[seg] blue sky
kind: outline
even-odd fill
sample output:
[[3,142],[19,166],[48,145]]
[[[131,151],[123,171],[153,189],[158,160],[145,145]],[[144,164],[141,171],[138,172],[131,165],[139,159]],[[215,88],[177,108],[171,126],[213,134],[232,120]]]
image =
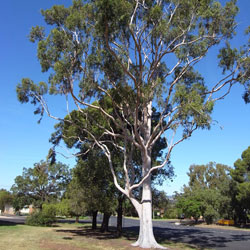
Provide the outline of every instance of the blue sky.
[[[71,0],[10,0],[1,2],[0,17],[1,28],[0,35],[1,49],[0,58],[1,84],[0,101],[0,188],[4,188],[9,189],[14,182],[14,178],[18,175],[22,174],[23,167],[32,167],[34,163],[38,162],[46,157],[50,145],[48,141],[50,135],[53,131],[54,121],[46,117],[42,120],[41,124],[37,124],[38,117],[34,116],[32,106],[28,104],[22,105],[17,101],[15,89],[17,84],[24,77],[29,77],[36,82],[46,79],[46,75],[41,73],[39,63],[36,57],[36,45],[29,42],[27,36],[32,26],[44,24],[39,10],[48,8],[55,4],[59,4],[70,5]],[[183,184],[188,182],[187,174],[188,169],[191,164],[204,164],[213,161],[231,166],[241,154],[250,144],[250,105],[246,105],[241,98],[244,90],[242,86],[238,86],[233,88],[229,96],[215,106],[213,117],[215,125],[208,131],[198,131],[188,140],[177,146],[174,150],[172,154],[171,160],[175,170],[176,177],[173,182],[167,182],[160,188],[171,194],[175,191],[179,191]],[[238,36],[233,42],[234,46],[238,46],[243,39],[243,31],[250,23],[249,13],[250,5],[250,1],[246,0],[239,0],[240,13],[237,18],[239,25],[237,30]],[[215,59],[212,54],[201,64],[200,69],[205,75],[207,81],[214,81],[221,76]],[[56,112],[61,112],[66,110],[66,105],[58,105],[60,99],[57,99]],[[74,165],[74,159],[66,159],[60,156],[59,160],[67,164]]]

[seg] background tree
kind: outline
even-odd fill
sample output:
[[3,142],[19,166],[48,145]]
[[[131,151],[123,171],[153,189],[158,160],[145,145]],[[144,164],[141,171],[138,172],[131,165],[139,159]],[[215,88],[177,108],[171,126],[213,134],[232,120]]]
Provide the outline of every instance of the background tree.
[[[161,214],[159,215],[163,215],[165,212],[165,211],[167,208],[169,201],[165,192],[164,191],[160,191],[155,188],[153,188],[152,191],[152,199],[153,213],[154,213],[155,210]],[[158,216],[157,214],[153,214],[153,215],[154,216]]]
[[[210,197],[214,195],[214,200],[219,201],[218,210],[219,215],[224,218],[228,219],[232,218],[232,199],[231,188],[232,180],[230,174],[231,168],[225,165],[212,162],[208,163],[210,164],[204,165],[195,165],[190,167],[190,171],[188,174],[190,179],[189,183],[189,187],[192,189],[199,188],[203,190],[208,190],[207,196],[204,197]],[[208,199],[208,204],[213,204]],[[217,200],[216,195],[218,198]]]
[[57,163],[51,164],[47,161],[40,161],[39,163],[35,163],[33,168],[23,168],[23,174],[15,178],[15,183],[11,189],[15,195],[14,204],[15,208],[17,209],[23,208],[24,205],[34,204],[35,207],[42,208],[42,204],[47,202],[55,201],[60,198],[61,198],[71,178],[71,174],[68,166],[59,162]]
[[[114,186],[111,173],[108,167],[108,163],[102,151],[98,148],[94,148],[92,153],[85,149],[90,147],[91,143],[85,137],[85,131],[83,131],[81,127],[85,122],[85,118],[81,112],[74,110],[59,123],[54,126],[56,130],[52,135],[50,141],[54,145],[51,156],[52,160],[55,156],[55,147],[63,140],[69,148],[74,147],[80,151],[76,154],[78,158],[78,163],[74,172],[75,174],[75,182],[79,187],[78,192],[82,192],[88,211],[92,216],[92,229],[96,229],[97,217],[98,211],[104,211],[104,214],[102,226],[102,231],[108,230],[108,223],[110,215],[110,208],[108,208],[109,212],[105,211],[106,203],[102,209],[104,199],[107,201],[111,198],[105,197],[105,191],[107,187],[106,183],[109,183],[109,188],[111,187],[112,192],[108,192],[108,195],[114,197],[111,199],[118,199],[114,202],[111,203],[114,210],[114,204],[117,204],[117,235],[121,237],[122,231],[122,216],[124,195],[117,190],[113,188]],[[115,166],[116,171],[121,168],[122,163],[119,158],[119,152],[113,150],[112,154],[116,155]],[[99,130],[100,135],[103,131],[101,128],[97,128],[94,121],[93,130]],[[90,110],[91,113],[95,113],[97,121],[100,118],[95,110]],[[103,126],[105,126],[105,120],[102,120]],[[102,167],[106,164],[106,168]],[[89,153],[86,154],[85,151]]]
[[188,196],[186,192],[184,195],[180,195],[178,198],[176,206],[179,210],[178,213],[182,218],[183,214],[186,218],[190,218],[193,217],[196,222],[197,222],[202,213],[201,209],[202,205],[201,197],[195,194],[189,194]]
[[164,216],[164,218],[171,219],[175,219],[180,218],[180,217],[183,212],[178,209],[176,205],[177,203],[177,198],[179,197],[179,193],[177,192],[175,192],[174,195],[170,196],[168,196],[168,204],[165,211]]
[[[97,180],[99,184],[104,183],[103,178],[109,181],[111,186],[113,186],[112,176],[108,167],[108,162],[104,159],[105,156],[99,148],[92,148],[93,153],[89,152],[89,148],[91,145],[91,140],[86,138],[86,133],[82,128],[82,124],[86,124],[86,117],[81,112],[74,110],[59,123],[54,126],[56,130],[52,135],[50,140],[54,145],[52,151],[52,157],[54,157],[55,147],[63,140],[69,148],[74,147],[80,151],[76,153],[80,163],[81,162],[87,163],[87,165],[81,164],[89,174],[91,170],[94,177],[90,178],[89,181],[77,178],[79,183],[86,183],[82,185],[84,189],[96,184]],[[120,185],[124,185],[125,175],[124,177],[122,156],[119,151],[114,147],[110,150],[112,154],[114,172],[119,176],[118,181]],[[171,179],[173,176],[173,169],[169,161],[165,169],[160,169],[153,172],[151,177],[153,182],[158,185],[161,185],[166,178]],[[134,169],[133,173],[129,173],[130,178],[134,179],[134,182],[138,182],[142,175],[141,168],[140,170],[141,160],[139,151],[134,150],[132,155],[130,155]],[[118,206],[117,209],[117,233],[119,237],[122,232],[122,217],[123,203],[125,196],[117,190],[118,191],[112,190],[112,192],[116,198]],[[92,123],[92,129],[95,130],[95,134],[99,133],[100,135],[105,132],[104,128],[108,127],[105,120],[100,121],[102,118],[95,109],[89,109],[88,111],[96,118]],[[159,137],[152,152],[152,161],[155,163],[159,162],[158,158],[162,157],[163,150],[166,146],[166,141]],[[108,96],[104,96],[101,100],[101,103],[105,103],[106,108],[111,113],[113,108],[110,104],[111,100]],[[153,126],[156,124],[159,118],[159,114],[153,108]],[[96,195],[91,199],[98,199],[94,202],[91,202],[91,208],[96,207],[94,203],[98,204],[98,207],[101,204]],[[133,195],[140,199],[141,194],[141,190],[133,191]],[[88,196],[87,203],[91,200],[89,196],[91,196],[95,189],[94,188],[89,190],[87,196]],[[100,169],[106,161],[107,168],[100,171]],[[101,185],[97,186],[99,191],[103,196],[102,187]],[[96,126],[96,123],[102,124],[102,128]],[[97,215],[97,210],[95,210],[93,218]],[[96,159],[100,157],[103,160],[97,161]],[[106,139],[110,139],[110,136],[106,136]],[[119,141],[120,145],[122,145],[123,141]],[[92,179],[95,182],[91,183]],[[105,190],[105,185],[103,187]]]
[[234,164],[234,169],[231,170],[231,174],[233,181],[232,189],[233,199],[233,205],[235,214],[235,218],[236,222],[241,222],[246,223],[247,219],[250,214],[250,147],[248,147],[242,154],[240,159],[237,160]]
[[[173,0],[161,1],[99,0],[86,2],[75,0],[69,8],[62,6],[54,6],[50,9],[41,11],[46,24],[52,26],[46,36],[43,27],[33,27],[29,37],[32,42],[38,41],[38,56],[43,72],[50,72],[48,85],[43,82],[36,84],[28,78],[22,79],[22,83],[17,86],[18,97],[21,102],[30,102],[37,106],[35,113],[43,115],[45,111],[52,118],[59,119],[51,114],[43,96],[47,93],[70,95],[76,105],[89,121],[96,120],[85,107],[96,109],[106,122],[104,134],[94,133],[91,122],[81,126],[95,146],[101,148],[108,160],[115,185],[134,205],[140,218],[140,231],[138,240],[134,245],[146,248],[159,247],[154,238],[152,227],[152,210],[151,175],[154,170],[162,168],[168,163],[173,148],[181,142],[190,137],[195,130],[209,128],[212,120],[210,116],[215,102],[225,97],[235,83],[240,82],[247,85],[249,81],[249,43],[239,51],[230,47],[229,40],[233,37],[236,24],[234,20],[238,10],[234,0],[229,1],[223,6],[217,1],[184,0],[180,1]],[[205,85],[204,79],[196,70],[196,66],[214,46],[221,48],[219,54],[219,64],[225,76],[216,83]],[[120,185],[114,169],[111,150],[115,146],[123,157],[125,178],[124,185]],[[159,137],[166,137],[167,147],[166,155],[156,165],[152,165],[152,151]],[[142,178],[137,182],[130,178],[134,168],[129,157],[136,148],[140,153]],[[92,100],[99,100],[104,95],[109,95],[116,114],[115,118],[103,104]],[[153,102],[157,105],[157,111],[160,115],[158,123],[152,128],[152,112]],[[142,197],[138,201],[133,195],[133,190],[142,187]],[[98,122],[95,127],[104,127]],[[107,134],[112,138],[107,140]],[[115,95],[110,95],[113,90]],[[119,144],[122,139],[123,145]]]
[[68,215],[77,217],[76,218],[76,222],[80,221],[79,220],[79,217],[85,215],[87,210],[86,205],[86,198],[82,189],[78,182],[73,173],[73,177],[71,181],[67,187],[66,192],[64,196],[65,198],[62,200],[58,206],[58,209],[63,209],[62,214],[66,216]]
[[26,219],[25,224],[33,226],[52,226],[52,224],[56,222],[57,218],[56,219],[57,209],[56,204],[50,203],[43,203],[42,205],[42,209],[36,210],[31,213],[31,215],[30,213]]
[[135,208],[132,203],[131,203],[129,199],[126,198],[124,202],[124,208],[123,213],[124,211],[124,216],[133,217],[138,217],[138,214]]
[[108,163],[106,158],[100,150],[94,150],[88,153],[86,159],[79,159],[75,169],[74,170],[74,175],[78,184],[81,188],[82,194],[84,201],[86,209],[91,214],[93,219],[92,224],[92,228],[95,229],[96,227],[96,220],[97,212],[99,211],[103,213],[103,222],[101,228],[102,231],[107,231],[110,217],[115,211],[117,207],[117,192],[114,185],[112,181],[112,175],[107,167]]
[[12,204],[13,200],[13,198],[12,194],[8,191],[4,189],[1,189],[0,192],[0,209],[3,213],[5,209],[5,205],[10,204],[8,205]]
[[231,169],[228,166],[211,162],[206,165],[190,165],[188,176],[189,176],[189,182],[188,186],[184,186],[184,193],[179,197],[177,206],[182,209],[186,217],[193,217],[197,221],[200,216],[203,216],[206,222],[210,224],[216,219],[220,217],[227,219],[232,218],[233,214],[232,204],[231,189],[231,178],[229,174]]

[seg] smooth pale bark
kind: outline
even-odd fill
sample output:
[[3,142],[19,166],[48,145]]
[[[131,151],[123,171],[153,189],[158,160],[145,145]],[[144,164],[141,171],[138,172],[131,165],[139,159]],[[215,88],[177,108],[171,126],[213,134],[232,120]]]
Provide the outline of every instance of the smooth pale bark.
[[[138,240],[131,246],[138,246],[142,248],[151,248],[166,249],[166,248],[158,244],[155,239],[153,232],[152,215],[152,198],[151,179],[151,175],[149,175],[149,177],[143,182],[142,187],[142,197],[141,204],[134,204],[139,216],[140,220],[140,228]],[[147,175],[151,167],[151,150],[149,150],[142,155],[143,161],[143,176]],[[151,130],[151,120],[147,122],[147,126],[148,130]],[[151,107],[152,106],[148,107],[147,113],[151,114]],[[149,133],[145,137],[149,137]]]
[[153,248],[166,249],[166,248],[158,244],[155,239],[153,232],[152,217],[152,205],[151,201],[152,201],[151,197],[152,195],[150,179],[143,184],[143,186],[142,203],[137,206],[139,209],[138,213],[140,220],[140,230],[138,239],[134,244],[133,242],[132,246],[138,246],[142,248]]

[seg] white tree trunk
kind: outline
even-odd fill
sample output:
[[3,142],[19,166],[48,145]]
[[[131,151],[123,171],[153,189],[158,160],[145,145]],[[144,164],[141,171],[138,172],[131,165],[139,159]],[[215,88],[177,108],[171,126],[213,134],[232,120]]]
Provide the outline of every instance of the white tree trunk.
[[134,243],[133,242],[132,246],[138,246],[142,248],[151,248],[166,249],[166,248],[158,244],[155,239],[153,232],[152,215],[152,199],[151,180],[151,176],[149,176],[149,178],[143,183],[142,198],[141,204],[136,204],[136,206],[135,207],[138,213],[140,220],[140,228],[138,240]]
[[[140,219],[140,228],[138,240],[131,246],[138,246],[142,248],[151,248],[166,249],[166,248],[158,244],[155,239],[153,232],[152,215],[152,200],[151,179],[151,175],[149,175],[147,179],[143,182],[142,187],[142,198],[141,203],[136,202],[135,200],[131,200],[137,211]],[[152,114],[152,102],[149,102],[147,106],[143,109],[143,118],[144,123],[143,136],[145,148],[141,153],[142,157],[142,173],[143,177],[147,175],[151,168],[151,145],[147,145],[150,139],[151,130]]]

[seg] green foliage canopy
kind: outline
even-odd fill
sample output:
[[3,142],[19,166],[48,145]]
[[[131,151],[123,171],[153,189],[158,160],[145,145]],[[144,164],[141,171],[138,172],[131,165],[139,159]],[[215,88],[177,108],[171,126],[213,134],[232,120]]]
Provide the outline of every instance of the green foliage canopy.
[[188,176],[189,176],[189,185],[184,187],[184,193],[178,197],[178,201],[177,206],[182,209],[183,213],[188,217],[192,216],[197,220],[201,216],[203,216],[206,222],[209,224],[220,217],[225,218],[232,218],[233,214],[231,191],[231,183],[232,183],[230,175],[229,175],[231,168],[225,165],[210,162],[209,164],[205,165],[190,165]]
[[[52,117],[43,97],[45,93],[71,95],[74,101],[82,111],[87,107],[97,110],[110,127],[102,135],[110,135],[113,141],[119,137],[140,149],[142,155],[146,148],[152,150],[158,138],[164,136],[168,130],[174,133],[178,127],[183,129],[183,136],[169,147],[166,161],[158,166],[160,168],[168,161],[173,147],[188,137],[198,128],[210,128],[211,114],[215,102],[225,96],[235,83],[241,82],[247,85],[249,81],[248,59],[249,44],[244,45],[241,50],[231,49],[229,40],[235,35],[234,31],[236,24],[234,18],[238,11],[235,0],[231,0],[223,6],[217,1],[210,0],[202,1],[195,0],[171,1],[135,1],[123,0],[118,2],[113,0],[101,0],[84,2],[80,0],[74,0],[72,6],[67,8],[60,5],[41,11],[47,25],[52,27],[47,35],[44,27],[33,27],[30,36],[31,42],[38,42],[37,54],[43,72],[49,72],[48,84],[43,82],[37,84],[25,77],[17,87],[18,100],[23,103],[30,102],[37,106],[35,113],[43,115],[45,112]],[[226,76],[211,88],[205,84],[203,77],[196,71],[195,66],[208,53],[209,49],[221,43],[221,49],[219,53],[219,64]],[[91,103],[90,100],[100,100],[104,95],[108,95],[111,99],[112,106],[118,111],[115,116],[99,103]],[[160,117],[153,131],[146,121],[151,120],[150,111],[153,102],[156,103]],[[92,134],[93,141],[98,138],[100,147],[109,154],[107,143],[101,142],[98,132]],[[229,86],[219,97],[213,98],[213,94],[217,93]],[[91,118],[90,112],[85,112],[89,119],[95,120],[95,116]],[[112,95],[112,90],[117,95]],[[115,130],[118,134],[111,133]]]
[[[37,106],[35,113],[43,115],[44,111],[53,118],[43,97],[45,93],[71,95],[74,101],[86,116],[100,126],[100,121],[93,112],[83,111],[87,107],[96,110],[105,122],[109,125],[103,136],[110,135],[113,141],[119,137],[137,147],[142,153],[145,147],[152,150],[158,138],[165,136],[165,131],[171,131],[175,134],[176,128],[182,128],[183,136],[169,147],[165,163],[169,160],[171,150],[176,145],[188,137],[198,128],[209,128],[211,123],[211,114],[215,101],[225,96],[233,84],[241,82],[247,85],[249,81],[248,61],[249,57],[249,44],[245,45],[239,50],[230,47],[230,39],[235,35],[234,31],[236,24],[234,19],[238,11],[235,0],[231,0],[223,6],[217,1],[210,0],[202,1],[195,0],[171,1],[135,1],[123,0],[118,2],[113,0],[84,1],[74,0],[72,6],[67,8],[61,5],[54,6],[50,9],[41,11],[46,24],[52,28],[47,35],[44,27],[34,26],[30,34],[30,42],[38,42],[37,53],[43,72],[50,72],[48,83],[42,82],[36,84],[30,79],[24,78],[17,88],[18,100],[23,103],[30,102]],[[195,66],[208,53],[209,49],[221,43],[221,49],[219,53],[219,65],[227,76],[212,87],[207,86],[202,76],[196,71]],[[152,103],[157,104],[157,110],[160,116],[157,123],[152,131],[148,132],[146,122],[150,117],[151,111],[147,110]],[[110,102],[116,111],[111,114],[100,102],[92,103],[93,99],[99,101],[106,95],[110,96]],[[92,140],[101,139],[97,131],[93,129],[93,123],[90,127],[84,127],[92,130]],[[226,90],[219,97],[213,98],[213,94],[218,94],[222,89]],[[108,150],[107,144],[102,141],[101,145],[103,150]],[[118,133],[112,133],[112,129]]]
[[34,168],[23,168],[23,174],[15,178],[15,183],[11,189],[15,196],[14,205],[17,210],[21,209],[26,205],[33,203],[36,207],[42,208],[42,204],[46,202],[50,202],[60,198],[65,190],[71,178],[71,174],[68,166],[59,162],[57,163],[51,164],[47,161],[41,161],[38,163],[34,164]]
[[[59,119],[52,115],[44,98],[45,93],[70,96],[80,112],[88,119],[96,122],[96,127],[104,127],[99,122],[105,121],[104,132],[99,134],[100,130],[88,127],[86,123],[82,126],[88,138],[103,151],[108,160],[116,187],[134,203],[140,215],[141,208],[148,205],[139,202],[132,197],[133,189],[143,186],[142,199],[151,200],[150,178],[153,171],[164,167],[169,161],[171,153],[174,147],[192,135],[196,129],[210,128],[212,120],[211,115],[215,102],[224,98],[230,91],[233,84],[240,83],[249,86],[249,43],[237,50],[230,47],[230,40],[235,34],[235,17],[238,11],[235,0],[227,1],[224,6],[217,0],[166,0],[160,1],[102,0],[88,1],[74,0],[72,6],[67,8],[60,5],[42,11],[46,25],[52,27],[47,34],[43,27],[34,27],[30,34],[30,40],[37,43],[37,55],[43,72],[49,72],[48,82],[37,84],[25,77],[17,87],[18,100],[23,103],[32,102],[36,107],[35,114],[47,113],[51,118]],[[222,79],[212,85],[206,83],[203,77],[197,70],[196,66],[208,53],[212,48],[218,46],[219,67],[225,75]],[[135,183],[132,182],[127,174],[135,147],[140,153],[142,179]],[[124,186],[119,185],[113,164],[112,151],[114,145],[123,156],[125,177]],[[152,152],[159,138],[166,138],[167,154],[152,165]],[[113,108],[110,110],[99,102],[105,95],[110,97]],[[160,115],[156,124],[152,126],[153,104]],[[95,120],[95,113],[90,113],[87,108],[95,109],[102,118]],[[149,247],[158,245],[145,243]],[[151,211],[150,204],[146,210]],[[145,241],[143,235],[140,240]]]
[[246,219],[247,213],[249,216],[250,204],[250,147],[249,147],[245,150],[244,150],[241,156],[241,159],[236,160],[234,164],[234,169],[231,170],[231,175],[234,182],[233,183],[233,198],[235,209],[236,217],[240,220]]
[[1,189],[0,192],[0,209],[3,213],[5,209],[5,205],[10,204],[8,205],[12,204],[13,200],[13,195],[8,191],[4,189]]

